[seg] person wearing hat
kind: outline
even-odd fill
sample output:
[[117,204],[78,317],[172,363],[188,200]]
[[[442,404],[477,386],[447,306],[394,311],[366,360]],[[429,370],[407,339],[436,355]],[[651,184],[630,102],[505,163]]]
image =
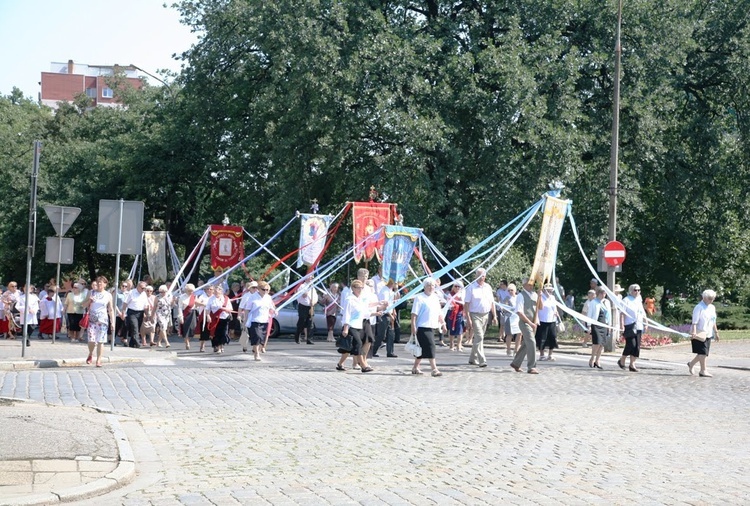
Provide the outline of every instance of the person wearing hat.
[[494,295],[492,288],[485,282],[486,276],[486,269],[480,268],[476,270],[477,278],[467,287],[465,297],[465,309],[470,314],[466,322],[467,331],[473,331],[473,344],[468,364],[482,367],[487,367],[486,357],[484,351],[484,340],[485,332],[490,322],[496,320],[496,315]]
[[251,326],[252,323],[248,314],[250,305],[253,301],[261,296],[258,292],[258,283],[255,281],[251,281],[245,284],[245,290],[240,300],[239,309],[239,317],[242,322],[244,322],[244,328],[240,338],[240,342],[243,352],[247,352]]

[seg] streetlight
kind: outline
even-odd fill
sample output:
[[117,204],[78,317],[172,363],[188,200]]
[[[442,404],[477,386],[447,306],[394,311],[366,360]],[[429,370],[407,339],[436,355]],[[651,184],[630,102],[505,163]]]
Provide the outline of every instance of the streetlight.
[[131,63],[129,66],[141,72],[163,84],[168,90],[171,98],[174,99],[175,95],[171,85],[155,75]]

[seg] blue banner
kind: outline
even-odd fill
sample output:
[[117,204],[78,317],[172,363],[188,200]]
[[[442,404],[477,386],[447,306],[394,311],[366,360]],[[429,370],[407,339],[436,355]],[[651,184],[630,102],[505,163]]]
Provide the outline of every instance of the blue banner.
[[385,242],[383,250],[382,267],[382,272],[383,278],[386,283],[391,280],[397,283],[405,280],[409,264],[414,248],[422,233],[421,229],[409,227],[385,225],[384,228]]

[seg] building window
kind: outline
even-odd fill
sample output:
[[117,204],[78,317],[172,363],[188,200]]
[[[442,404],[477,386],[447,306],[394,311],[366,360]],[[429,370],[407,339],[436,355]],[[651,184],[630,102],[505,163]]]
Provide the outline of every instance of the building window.
[[96,97],[96,88],[87,88],[86,91],[86,96],[90,98],[95,99]]
[[113,90],[107,87],[106,87],[102,89],[102,97],[105,98],[109,98],[109,99],[113,98]]

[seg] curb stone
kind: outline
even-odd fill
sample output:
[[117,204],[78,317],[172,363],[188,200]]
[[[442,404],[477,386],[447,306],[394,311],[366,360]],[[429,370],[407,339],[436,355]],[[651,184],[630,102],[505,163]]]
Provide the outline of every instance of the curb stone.
[[117,467],[105,476],[85,484],[68,488],[56,488],[49,492],[37,494],[20,498],[15,498],[10,502],[1,504],[24,506],[55,504],[93,498],[129,484],[136,477],[135,463],[132,448],[115,415],[107,414],[106,417],[117,443],[119,458]]

